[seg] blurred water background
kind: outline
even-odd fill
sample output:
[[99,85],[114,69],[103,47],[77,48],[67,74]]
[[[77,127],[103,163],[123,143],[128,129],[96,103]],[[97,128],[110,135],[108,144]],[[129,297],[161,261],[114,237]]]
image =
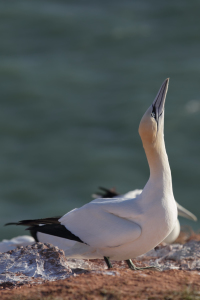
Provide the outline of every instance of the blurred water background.
[[[149,176],[149,170],[138,132],[138,125],[143,114],[150,105],[165,78],[170,76],[170,82],[166,105],[165,124],[165,140],[172,172],[174,192],[176,200],[200,218],[200,35],[200,1],[119,0],[86,1],[38,0],[0,1],[0,208],[0,239],[9,238],[26,233],[24,229],[13,226],[3,227],[4,223],[18,220],[62,215],[73,208],[81,206],[91,200],[90,195],[97,190],[97,186],[114,187],[122,193],[138,188],[143,188]],[[196,230],[200,228],[200,224],[181,219],[181,223],[190,225]]]

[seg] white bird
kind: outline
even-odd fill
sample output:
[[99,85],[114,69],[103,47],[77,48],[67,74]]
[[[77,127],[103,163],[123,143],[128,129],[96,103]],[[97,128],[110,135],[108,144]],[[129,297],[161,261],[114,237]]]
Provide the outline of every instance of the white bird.
[[[114,188],[110,189],[104,188],[105,187],[100,187],[98,188],[104,192],[98,192],[92,195],[93,198],[95,199],[100,197],[105,198],[112,198],[116,197],[129,198],[134,198],[138,196],[142,191],[141,189],[137,189],[132,191],[130,191],[122,195],[118,194]],[[178,219],[176,220],[175,226],[168,236],[161,242],[163,242],[167,244],[170,244],[174,242],[178,237],[180,233],[180,223]],[[178,216],[179,216],[195,221],[197,221],[197,217],[192,213],[186,209],[182,206],[176,201],[178,212]]]
[[137,197],[129,199],[120,197],[107,199],[102,198],[96,199],[79,208],[76,208],[63,216],[57,222],[51,223],[50,219],[25,221],[17,223],[19,225],[30,225],[29,229],[37,231],[37,236],[39,241],[41,237],[44,242],[44,232],[47,237],[47,241],[63,249],[67,257],[78,258],[104,258],[107,264],[108,268],[112,267],[109,260],[125,260],[130,268],[136,270],[130,258],[134,258],[147,252],[152,249],[165,239],[165,238],[173,229],[177,220],[177,206],[173,195],[171,173],[164,141],[164,108],[169,79],[165,79],[152,105],[148,108],[141,121],[139,127],[139,132],[147,158],[150,170],[150,177],[143,190]]
[[20,246],[24,246],[33,245],[31,244],[35,243],[35,239],[33,237],[26,235],[22,236],[18,236],[9,240],[5,239],[0,242],[0,251],[1,253],[9,251],[15,249],[15,248]]

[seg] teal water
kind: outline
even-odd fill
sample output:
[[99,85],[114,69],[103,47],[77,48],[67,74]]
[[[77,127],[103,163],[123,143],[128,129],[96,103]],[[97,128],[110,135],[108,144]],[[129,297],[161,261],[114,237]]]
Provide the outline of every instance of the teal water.
[[[149,171],[146,159],[138,133],[138,125],[143,114],[152,102],[161,84],[167,76],[171,79],[166,103],[165,126],[165,140],[172,172],[174,192],[176,200],[195,214],[200,220],[200,142],[199,138],[200,128],[200,1],[162,1],[154,0],[97,1],[25,0],[0,2],[0,204],[0,240],[25,233],[24,228],[12,227],[3,227],[4,223],[26,219],[62,215],[74,207],[78,207],[91,200],[90,195],[97,190],[97,186],[114,187],[121,193],[138,188],[143,188],[149,176]],[[200,228],[200,224],[181,219],[182,224],[188,224],[196,230]]]

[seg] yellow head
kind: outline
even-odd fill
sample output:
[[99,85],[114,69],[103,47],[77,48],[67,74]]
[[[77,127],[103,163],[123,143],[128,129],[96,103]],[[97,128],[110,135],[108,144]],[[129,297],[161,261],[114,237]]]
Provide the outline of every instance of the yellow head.
[[149,147],[150,145],[154,146],[162,140],[164,128],[164,108],[166,96],[168,88],[169,78],[167,78],[163,83],[154,101],[150,107],[147,110],[143,116],[140,123],[139,128],[139,133],[141,137],[144,147],[147,143]]

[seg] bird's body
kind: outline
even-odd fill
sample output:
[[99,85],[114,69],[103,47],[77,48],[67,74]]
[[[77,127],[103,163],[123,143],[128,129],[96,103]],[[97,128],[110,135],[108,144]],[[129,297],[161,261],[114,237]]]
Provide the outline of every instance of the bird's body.
[[[43,242],[50,242],[64,250],[66,256],[77,258],[99,258],[108,257],[114,260],[127,260],[138,256],[147,252],[163,241],[166,236],[171,232],[174,227],[177,220],[177,206],[173,195],[171,173],[165,146],[163,133],[164,127],[164,106],[168,85],[168,79],[166,79],[162,85],[153,103],[147,111],[140,122],[139,131],[150,168],[150,178],[141,193],[131,198],[118,197],[112,198],[99,198],[92,201],[77,209],[70,211],[58,220],[58,225],[52,224],[40,226],[36,221],[38,241],[42,236]],[[35,229],[34,224],[28,229]],[[46,233],[47,240],[44,239]]]
[[174,242],[178,237],[180,233],[180,231],[181,229],[179,220],[177,219],[175,223],[175,225],[173,229],[169,234],[162,242],[163,243],[170,244]]
[[[130,198],[128,199],[136,197],[143,192],[142,191],[141,189],[136,189],[132,191],[130,191],[124,194],[118,194],[115,189],[116,188],[108,189],[103,187],[99,187],[100,191],[92,195],[93,198],[103,197],[101,198],[113,197]],[[179,220],[177,218],[177,220],[173,229],[170,233],[162,242],[165,243],[170,244],[174,242],[178,237],[181,229]],[[197,217],[195,215],[185,208],[178,203],[176,201],[178,212],[178,216],[182,216],[182,217],[195,221],[197,221]]]
[[[55,245],[64,250],[67,257],[80,258],[101,258],[105,256],[115,260],[124,260],[138,256],[147,252],[158,244],[163,241],[163,237],[167,236],[172,230],[170,224],[174,218],[176,221],[177,210],[176,203],[172,208],[173,212],[166,215],[166,209],[165,198],[159,210],[154,208],[160,204],[157,200],[146,203],[146,193],[138,193],[136,198],[121,197],[109,199],[110,198],[102,198],[96,199],[80,208],[72,211],[68,213],[59,220],[59,222],[81,239],[85,244],[63,238],[59,238],[51,235],[38,232],[37,235],[39,241],[50,242]],[[148,185],[145,192],[149,194]]]
[[[133,199],[116,198],[111,200],[107,199],[97,199],[79,209],[69,213],[58,220],[88,245],[77,243],[72,247],[65,249],[65,256],[81,258],[101,258],[105,256],[115,260],[124,260],[138,256],[147,252],[160,243],[163,239],[172,229],[176,220],[177,212],[176,204],[172,203],[170,208],[167,202],[165,196],[162,195],[158,198],[152,195],[152,201],[145,201],[150,198],[145,195],[150,193],[148,184],[141,194],[137,198]],[[76,256],[74,256],[78,246],[78,250]],[[162,197],[161,206],[159,200]],[[155,213],[155,205],[158,208]]]

